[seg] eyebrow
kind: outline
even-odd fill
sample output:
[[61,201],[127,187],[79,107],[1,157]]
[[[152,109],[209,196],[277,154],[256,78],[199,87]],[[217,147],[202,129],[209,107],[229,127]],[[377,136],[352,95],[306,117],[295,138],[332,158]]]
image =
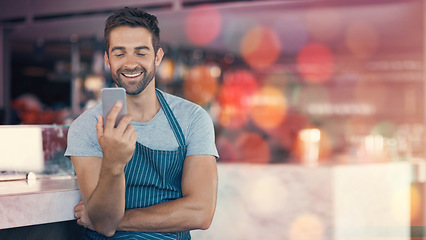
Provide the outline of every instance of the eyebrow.
[[[125,47],[120,46],[116,46],[112,48],[111,51],[112,52],[116,50],[120,50],[121,51],[125,50]],[[134,48],[136,49],[134,50],[149,50],[151,49],[147,46],[139,46]]]
[[135,50],[149,50],[151,49],[147,46],[138,46],[140,47],[136,47]]
[[116,46],[112,48],[111,51],[112,52],[116,50],[124,50],[125,48],[120,46]]

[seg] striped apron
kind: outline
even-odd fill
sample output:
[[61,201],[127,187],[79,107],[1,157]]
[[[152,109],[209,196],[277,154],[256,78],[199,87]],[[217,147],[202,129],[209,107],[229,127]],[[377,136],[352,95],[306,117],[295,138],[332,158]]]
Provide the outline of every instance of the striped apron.
[[[153,150],[137,142],[134,155],[124,169],[126,182],[125,201],[125,209],[141,208],[173,200],[182,197],[181,186],[181,182],[183,165],[186,154],[186,146],[183,132],[168,104],[165,100],[163,94],[156,89],[156,93],[166,117],[173,131],[179,146],[176,151],[171,151]],[[182,240],[187,240],[191,239],[189,231],[184,232],[162,233],[128,232],[122,232],[118,231],[113,237],[107,238],[101,234],[87,229],[85,235],[85,239],[129,239],[158,240],[167,240],[171,239]]]

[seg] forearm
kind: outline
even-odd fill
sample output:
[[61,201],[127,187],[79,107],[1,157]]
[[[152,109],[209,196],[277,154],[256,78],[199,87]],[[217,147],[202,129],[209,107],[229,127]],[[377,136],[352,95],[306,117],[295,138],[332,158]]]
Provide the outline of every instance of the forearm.
[[101,167],[98,184],[89,199],[88,199],[86,204],[89,218],[95,230],[107,236],[110,236],[114,234],[119,224],[123,217],[125,208],[125,182],[124,171],[113,170],[103,167]]
[[179,232],[197,229],[206,229],[210,226],[213,216],[215,207],[215,203],[211,202],[207,202],[197,201],[188,197],[184,197],[172,201],[159,204],[144,208],[131,209],[126,211],[122,220],[117,230],[123,231],[144,232]]

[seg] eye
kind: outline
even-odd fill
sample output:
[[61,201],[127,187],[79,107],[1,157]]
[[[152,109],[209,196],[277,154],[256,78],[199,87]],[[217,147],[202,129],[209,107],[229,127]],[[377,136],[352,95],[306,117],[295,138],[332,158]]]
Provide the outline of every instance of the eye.
[[135,55],[140,56],[146,56],[146,54],[142,53],[138,53]]

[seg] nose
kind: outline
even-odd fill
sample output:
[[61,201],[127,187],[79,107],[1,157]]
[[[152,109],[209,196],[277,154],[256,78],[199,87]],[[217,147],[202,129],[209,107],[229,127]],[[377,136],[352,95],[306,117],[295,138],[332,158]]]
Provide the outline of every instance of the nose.
[[132,55],[127,55],[126,57],[126,61],[124,67],[128,69],[133,69],[138,66],[138,64],[136,60],[136,57]]

